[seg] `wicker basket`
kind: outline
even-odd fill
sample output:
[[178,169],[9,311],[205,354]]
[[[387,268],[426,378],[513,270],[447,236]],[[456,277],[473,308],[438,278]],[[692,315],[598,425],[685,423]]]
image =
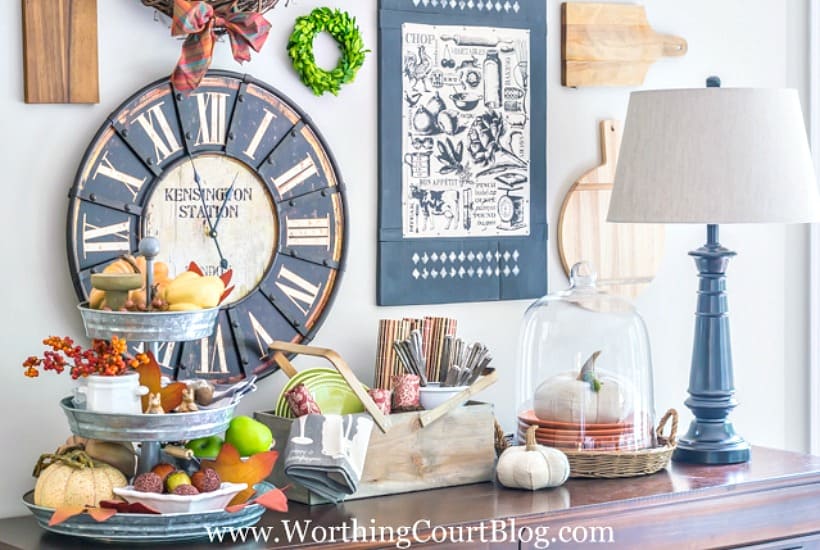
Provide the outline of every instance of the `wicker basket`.
[[[564,451],[570,462],[570,477],[579,478],[611,478],[632,477],[651,474],[655,473],[665,468],[676,446],[676,436],[678,424],[678,412],[674,409],[669,409],[662,417],[656,430],[658,446],[653,448],[636,451]],[[665,437],[662,432],[670,417],[672,421],[670,435]]]
[[505,450],[511,446],[511,442],[510,440],[512,436],[508,437],[499,423],[496,418],[494,422],[494,440],[496,455],[500,457]]
[[[219,10],[236,2],[237,11],[265,13],[276,6],[279,0],[205,0],[212,5],[215,9]],[[174,0],[141,0],[145,6],[155,9],[169,17],[173,17],[173,10]]]

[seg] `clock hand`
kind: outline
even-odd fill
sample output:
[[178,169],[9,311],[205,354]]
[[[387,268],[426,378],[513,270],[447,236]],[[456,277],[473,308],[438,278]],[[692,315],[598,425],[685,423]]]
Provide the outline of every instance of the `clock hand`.
[[214,224],[211,221],[208,211],[207,205],[204,198],[204,193],[202,185],[202,181],[196,168],[193,157],[189,152],[189,157],[191,162],[194,174],[194,180],[200,193],[200,199],[208,226],[210,230],[208,234],[213,240],[215,244],[220,260],[220,267],[227,270],[228,262],[224,257],[216,237],[217,235]]
[[230,198],[239,174],[239,172],[237,172],[228,190],[221,206],[217,213],[216,219],[211,229],[211,237],[212,237],[220,255],[220,266],[223,270],[227,270],[229,267],[229,263],[222,255],[218,241],[218,234],[216,230],[222,218],[226,205]]
[[218,227],[224,213],[224,211],[231,196],[236,182],[239,174],[239,172],[237,172],[231,184],[226,193],[226,195],[220,208],[217,213],[217,216],[213,226],[213,231],[216,232],[217,227]]
[[213,240],[220,258],[220,265],[221,269],[226,270],[228,269],[229,265],[228,261],[224,257],[221,250],[220,246],[216,237],[214,237]]

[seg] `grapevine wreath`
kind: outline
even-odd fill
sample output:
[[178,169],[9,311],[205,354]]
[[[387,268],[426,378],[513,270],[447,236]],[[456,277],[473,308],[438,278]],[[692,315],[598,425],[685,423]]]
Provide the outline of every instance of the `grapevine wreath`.
[[[287,46],[290,58],[303,83],[311,89],[315,95],[319,96],[328,91],[337,96],[342,85],[353,81],[358,70],[362,65],[369,50],[364,49],[363,41],[355,19],[346,12],[323,7],[314,9],[310,14],[297,18],[295,25]],[[341,56],[334,70],[326,71],[316,65],[313,50],[314,37],[321,32],[326,32],[336,40],[339,46]]]

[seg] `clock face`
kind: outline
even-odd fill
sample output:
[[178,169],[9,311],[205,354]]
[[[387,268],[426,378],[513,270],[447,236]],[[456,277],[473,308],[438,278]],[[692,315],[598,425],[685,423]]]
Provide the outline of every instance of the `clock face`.
[[203,377],[223,381],[239,379],[252,373],[263,376],[277,369],[266,347],[273,339],[305,343],[313,337],[329,307],[343,267],[346,219],[343,187],[333,159],[313,123],[276,90],[249,77],[228,72],[212,71],[189,97],[175,92],[167,80],[157,81],[138,92],[110,116],[88,148],[71,191],[68,218],[68,254],[74,284],[81,301],[86,299],[90,290],[90,277],[123,254],[135,254],[141,237],[157,236],[162,246],[158,259],[167,263],[173,275],[183,272],[193,260],[207,273],[217,275],[232,269],[234,290],[223,303],[214,335],[201,341],[161,344],[158,359],[168,373],[180,378]]
[[[144,235],[158,237],[161,243],[187,243],[169,248],[162,256],[174,273],[184,272],[193,257],[206,275],[218,275],[225,271],[225,266],[233,270],[231,284],[235,287],[224,303],[232,303],[245,297],[257,287],[270,267],[277,241],[277,224],[275,204],[270,193],[256,172],[242,162],[224,155],[206,153],[191,159],[186,158],[166,171],[160,178],[147,202],[144,217]],[[195,179],[195,170],[199,177],[199,184]]]

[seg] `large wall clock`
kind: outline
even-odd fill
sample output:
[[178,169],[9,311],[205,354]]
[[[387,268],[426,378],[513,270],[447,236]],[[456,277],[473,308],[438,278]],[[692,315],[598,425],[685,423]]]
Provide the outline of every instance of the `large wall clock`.
[[222,306],[216,330],[209,339],[161,346],[159,361],[177,378],[203,377],[221,380],[239,379],[252,373],[263,376],[277,369],[266,349],[272,339],[296,342],[310,341],[329,308],[344,265],[346,214],[343,184],[332,155],[312,121],[277,90],[250,77],[228,72],[210,71],[199,88],[188,96],[177,93],[166,78],[141,89],[112,113],[88,147],[71,190],[67,229],[68,253],[74,285],[81,300],[90,292],[90,276],[124,253],[134,253],[142,236],[157,236],[161,243],[160,257],[178,274],[193,259],[210,275],[233,269],[234,291]]

